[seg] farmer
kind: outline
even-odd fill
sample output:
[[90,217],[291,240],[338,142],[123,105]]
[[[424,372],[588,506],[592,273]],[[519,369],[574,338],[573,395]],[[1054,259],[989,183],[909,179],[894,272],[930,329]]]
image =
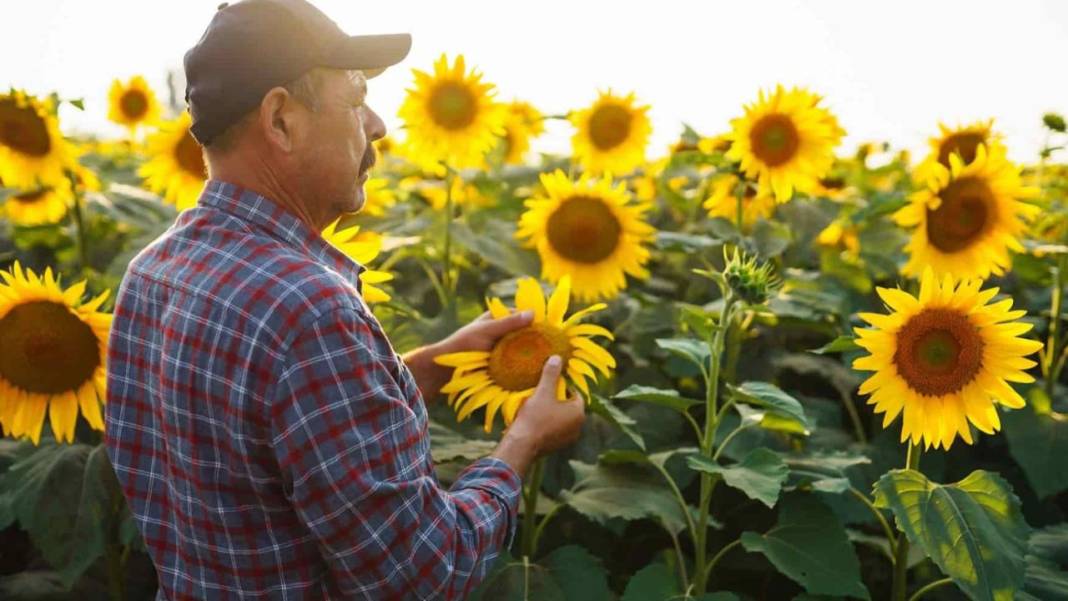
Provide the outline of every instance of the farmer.
[[515,314],[497,321],[485,315],[438,342],[399,357],[361,297],[360,266],[326,242],[318,232],[343,213],[359,211],[364,201],[363,185],[376,158],[371,143],[385,135],[384,123],[367,102],[367,80],[407,56],[409,35],[350,36],[304,0],[247,0],[220,8],[184,62],[194,138],[203,146],[209,179],[197,203],[131,262],[117,297],[108,359],[107,450],[158,574],[160,599],[463,599],[483,577],[514,534],[521,479],[534,458],[575,441],[585,416],[580,398],[557,402],[553,393],[560,371],[559,361],[547,360],[537,389],[491,455],[468,466],[449,489],[441,488],[432,466],[425,399],[435,399],[451,371],[432,362],[439,353],[490,349],[496,339],[531,322],[531,315]]

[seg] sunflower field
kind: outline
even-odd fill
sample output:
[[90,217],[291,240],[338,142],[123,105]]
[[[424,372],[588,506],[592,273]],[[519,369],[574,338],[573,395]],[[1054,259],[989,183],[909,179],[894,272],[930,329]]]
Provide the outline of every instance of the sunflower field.
[[[1043,151],[1024,165],[1011,162],[997,122],[954,123],[952,115],[931,115],[930,150],[922,157],[873,141],[848,154],[839,146],[848,126],[835,116],[834,101],[806,88],[775,85],[757,91],[719,131],[700,132],[683,124],[671,148],[651,148],[649,106],[625,90],[592,90],[565,114],[547,114],[499,89],[463,57],[442,55],[433,65],[414,69],[399,117],[405,125],[377,143],[378,160],[362,212],[341,217],[321,235],[364,266],[364,294],[399,353],[439,340],[488,309],[494,319],[528,309],[535,319],[485,351],[440,355],[435,361],[456,370],[439,399],[426,399],[437,475],[447,485],[467,463],[490,452],[536,386],[544,359],[556,353],[565,360],[557,396],[583,395],[590,415],[576,445],[538,461],[526,478],[515,537],[473,599],[665,601],[974,599],[983,601],[1068,599],[1068,470],[1058,464],[1068,456],[1068,335],[1062,306],[1068,268],[1068,167],[1063,163],[1067,124],[1059,114],[1034,115],[1048,130]],[[157,577],[102,446],[111,299],[130,260],[195,205],[207,174],[184,107],[163,104],[141,76],[113,82],[108,108],[14,88],[0,95],[0,504],[0,599],[149,599]],[[119,140],[65,135],[59,126],[60,109],[104,112],[129,132]],[[572,127],[571,153],[533,155],[530,142],[554,119]]]

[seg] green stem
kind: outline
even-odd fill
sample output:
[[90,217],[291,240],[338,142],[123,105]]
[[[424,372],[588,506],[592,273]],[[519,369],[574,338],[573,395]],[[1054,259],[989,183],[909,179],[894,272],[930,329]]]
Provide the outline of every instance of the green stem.
[[740,180],[739,184],[736,188],[736,226],[740,237],[743,236],[743,228],[744,224],[743,213],[743,202],[748,186],[748,185],[744,180]]
[[649,463],[659,471],[668,484],[686,520],[688,530],[692,540],[696,540],[697,528],[685,499],[677,485],[671,476],[663,466],[654,462]]
[[81,270],[83,277],[87,276],[90,268],[89,259],[89,247],[82,208],[83,197],[82,190],[79,189],[77,178],[73,172],[67,170],[67,174],[73,197],[73,203],[72,212],[74,217]]
[[452,169],[446,167],[445,183],[446,187],[445,222],[443,257],[443,268],[441,282],[446,295],[444,308],[449,319],[455,324],[456,318],[456,296],[455,292],[456,282],[452,276],[452,224],[454,217],[454,205],[452,191],[455,175]]
[[843,403],[849,415],[854,431],[855,435],[860,443],[867,444],[867,437],[863,425],[853,397],[850,393],[849,395],[843,395]]
[[709,575],[722,558],[730,551],[736,547],[741,545],[741,539],[737,539],[723,547],[708,563],[704,572],[706,576]]
[[525,487],[524,496],[524,511],[521,538],[521,548],[524,558],[532,558],[535,551],[536,511],[539,492],[543,475],[544,459],[539,459],[534,462],[529,480]]
[[952,579],[947,577],[940,580],[934,581],[917,590],[909,599],[909,601],[918,601],[924,594],[941,587],[953,583]]
[[565,505],[561,503],[554,506],[542,519],[538,524],[534,532],[532,545],[534,549],[537,549],[543,532],[547,525],[551,520]]
[[750,423],[748,424],[740,425],[727,435],[719,446],[713,456],[713,461],[717,461],[725,449],[735,436],[747,429],[759,425],[755,423]]
[[110,539],[105,547],[105,552],[107,567],[109,598],[113,601],[124,601],[126,597],[125,584],[125,566],[129,548],[122,545],[118,540],[118,528],[117,524],[122,505],[122,498],[118,497],[112,504],[112,513],[114,517],[111,521],[115,524],[110,530]]
[[[730,291],[726,291],[720,322],[710,343],[710,363],[706,381],[706,420],[701,447],[701,454],[711,460],[714,455],[714,435],[718,425],[718,398],[720,367],[725,338],[733,320],[734,297]],[[699,595],[705,593],[708,577],[705,560],[711,496],[718,478],[714,478],[713,474],[702,472],[700,478],[699,514],[695,544],[695,593]]]
[[1058,356],[1060,343],[1059,336],[1059,326],[1064,284],[1063,280],[1065,268],[1065,257],[1059,256],[1057,262],[1057,266],[1052,268],[1054,284],[1052,290],[1049,333],[1043,367],[1047,397],[1053,399],[1055,384],[1059,376],[1059,366],[1063,365]]
[[662,524],[671,537],[679,567],[679,573],[681,580],[682,590],[686,590],[690,587],[689,579],[686,567],[686,561],[678,537],[672,529],[665,524]]
[[[907,579],[909,542],[907,536],[903,535],[899,537],[894,556],[894,571],[892,583],[892,593],[891,600],[896,601],[905,601],[907,592]],[[906,460],[906,470],[918,470],[921,450],[917,444],[909,444]]]
[[882,527],[889,544],[891,558],[896,553],[897,539],[885,517],[866,495],[851,485],[849,488],[850,493],[868,507],[869,509],[877,519]]

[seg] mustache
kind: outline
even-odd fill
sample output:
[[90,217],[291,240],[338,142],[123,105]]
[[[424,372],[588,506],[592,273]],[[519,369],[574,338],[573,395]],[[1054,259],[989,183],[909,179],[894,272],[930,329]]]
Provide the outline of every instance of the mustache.
[[359,173],[362,174],[371,169],[377,161],[377,152],[372,144],[369,143],[360,164]]

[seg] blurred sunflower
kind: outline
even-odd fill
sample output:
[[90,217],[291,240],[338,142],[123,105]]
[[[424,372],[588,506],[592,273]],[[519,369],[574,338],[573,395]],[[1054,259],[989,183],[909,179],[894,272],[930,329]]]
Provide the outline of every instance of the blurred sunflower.
[[919,276],[927,265],[932,267],[938,277],[947,273],[964,278],[1000,275],[1011,265],[1010,250],[1020,252],[1024,250],[1018,239],[1025,229],[1024,220],[1037,214],[1041,208],[1018,200],[1037,196],[1037,189],[1022,186],[1018,168],[1005,158],[1005,147],[979,145],[973,160],[965,166],[960,154],[950,154],[950,168],[934,163],[924,189],[912,194],[907,205],[896,212],[893,217],[900,226],[915,228],[906,247],[909,259],[902,270],[905,275]]
[[73,161],[69,144],[63,137],[59,130],[55,104],[51,99],[39,100],[19,90],[13,90],[5,94],[0,94],[0,178],[8,188],[32,189],[60,184],[66,181],[65,169],[70,167]]
[[503,124],[504,114],[503,107],[493,99],[495,85],[481,82],[482,75],[474,70],[467,72],[463,55],[458,55],[452,67],[443,53],[435,63],[433,75],[413,68],[415,87],[410,89],[398,113],[407,129],[408,154],[419,163],[443,161],[453,168],[475,167],[482,164],[484,156],[497,143],[497,137],[504,134]]
[[21,192],[9,196],[4,203],[4,213],[11,222],[18,225],[29,226],[57,223],[64,217],[73,200],[69,185],[59,184],[59,185]]
[[[434,359],[437,364],[455,368],[451,380],[440,390],[457,411],[457,421],[463,421],[477,409],[485,407],[484,428],[487,433],[491,430],[496,414],[500,411],[506,426],[511,424],[519,408],[533,393],[539,381],[544,362],[552,355],[559,355],[563,362],[562,376],[558,382],[556,394],[558,400],[566,400],[568,383],[589,397],[588,379],[597,379],[594,368],[608,378],[616,365],[613,356],[590,339],[595,336],[614,338],[609,331],[597,325],[578,323],[584,316],[604,308],[603,303],[588,307],[565,318],[569,303],[571,278],[564,276],[546,303],[542,288],[534,278],[519,279],[515,298],[516,310],[531,310],[534,315],[532,323],[501,338],[490,351],[467,351],[440,355]],[[500,319],[510,315],[510,310],[497,298],[491,298],[487,304],[493,318]]]
[[375,177],[370,177],[363,185],[365,200],[362,208],[360,214],[379,217],[385,215],[386,211],[395,204],[397,199],[392,189],[388,179]]
[[145,181],[145,185],[154,193],[162,195],[167,202],[176,205],[179,211],[194,207],[206,181],[206,168],[200,146],[190,133],[191,117],[186,110],[176,119],[162,124],[159,131],[149,136],[146,145],[149,159],[137,172]]
[[[451,182],[451,201],[454,206],[479,207],[488,207],[496,204],[495,198],[482,192],[475,184],[465,181],[460,177],[452,177]],[[419,182],[415,187],[417,192],[436,210],[443,210],[447,202],[445,181],[427,179]]]
[[584,169],[594,174],[608,172],[621,175],[628,173],[642,164],[645,159],[645,151],[651,132],[651,123],[647,114],[649,105],[637,106],[634,93],[619,97],[609,90],[600,93],[598,98],[590,107],[570,113],[569,119],[576,129],[572,139],[573,155]]
[[125,84],[117,79],[113,81],[109,93],[109,106],[108,119],[115,123],[125,126],[132,132],[142,125],[150,125],[156,123],[160,117],[160,106],[154,93],[144,78],[139,75],[133,77]]
[[539,176],[546,196],[525,200],[527,209],[520,217],[516,236],[537,249],[542,265],[542,277],[556,284],[567,274],[573,278],[575,295],[584,302],[613,297],[626,286],[625,273],[641,279],[650,275],[643,265],[649,260],[650,252],[645,246],[655,235],[655,229],[642,219],[648,205],[632,205],[624,183],[614,185],[609,177],[592,178],[586,173],[576,182],[569,179],[560,169],[551,174],[544,173]]
[[378,256],[382,249],[383,239],[381,235],[373,232],[360,232],[359,225],[338,231],[339,217],[321,232],[323,238],[365,268],[360,274],[360,278],[363,298],[368,304],[389,301],[392,297],[377,285],[394,279],[393,274],[383,271],[369,269],[365,267]]
[[73,442],[75,426],[80,412],[92,428],[102,431],[104,427],[100,404],[105,400],[107,344],[112,315],[96,311],[109,295],[106,291],[83,305],[82,299],[86,286],[85,280],[63,290],[49,267],[41,278],[16,262],[10,271],[0,271],[0,348],[5,349],[0,355],[0,420],[6,435],[17,437],[27,436],[38,445],[47,409],[54,434],[58,442]]
[[995,145],[1002,145],[1002,136],[993,131],[993,119],[951,128],[939,122],[940,135],[929,139],[930,152],[914,170],[914,179],[922,183],[931,177],[935,165],[940,165],[948,169],[951,165],[949,158],[951,154],[959,154],[965,166],[975,160],[979,145],[986,146],[988,150]]
[[[740,179],[736,176],[728,174],[717,178],[713,182],[710,196],[704,201],[703,206],[708,212],[710,217],[722,217],[733,223],[737,223],[738,215],[738,201],[736,191]],[[742,202],[742,214],[743,228],[749,229],[759,218],[769,219],[774,212],[776,203],[773,196],[765,189],[754,183],[747,184]]]
[[832,222],[819,233],[816,240],[819,245],[827,248],[843,250],[853,257],[859,256],[860,245],[856,226],[847,218],[841,218]]
[[779,84],[773,93],[768,94],[761,90],[756,103],[745,106],[745,116],[731,120],[730,149],[725,153],[729,159],[739,161],[746,175],[772,191],[777,201],[786,203],[796,190],[809,193],[815,188],[819,179],[829,172],[834,162],[834,150],[845,132],[827,109],[819,106],[820,97],[802,88],[793,88],[788,92]]
[[505,150],[504,159],[505,164],[523,164],[526,155],[530,148],[531,139],[545,132],[543,115],[531,104],[523,101],[514,101],[506,105],[506,116],[504,122],[503,142]]
[[868,401],[877,413],[884,413],[883,428],[903,414],[901,440],[948,450],[958,435],[969,445],[973,441],[969,423],[989,435],[1001,427],[996,404],[1014,408],[1024,407],[1025,401],[1008,382],[1031,383],[1035,379],[1023,371],[1034,366],[1036,362],[1024,358],[1042,348],[1041,342],[1018,337],[1031,329],[1033,324],[1019,321],[1025,314],[1024,310],[1011,311],[1012,299],[987,304],[998,292],[997,287],[980,291],[982,280],[957,280],[947,273],[940,284],[932,269],[925,269],[918,298],[898,289],[877,288],[878,293],[891,310],[889,315],[862,313],[858,316],[875,328],[856,328],[857,344],[871,353],[852,362],[855,369],[877,372],[860,385],[859,393],[871,395]]

